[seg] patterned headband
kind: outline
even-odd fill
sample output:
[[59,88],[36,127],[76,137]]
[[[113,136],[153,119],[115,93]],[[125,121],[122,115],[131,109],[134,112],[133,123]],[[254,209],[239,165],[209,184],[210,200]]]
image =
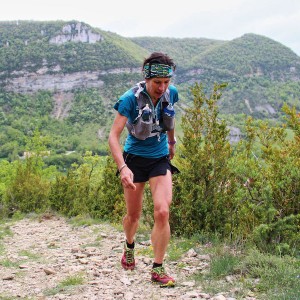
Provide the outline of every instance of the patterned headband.
[[164,64],[155,63],[151,64],[147,63],[144,67],[143,74],[144,74],[144,78],[149,79],[147,78],[161,77],[165,78],[169,78],[173,76],[173,70],[171,66]]

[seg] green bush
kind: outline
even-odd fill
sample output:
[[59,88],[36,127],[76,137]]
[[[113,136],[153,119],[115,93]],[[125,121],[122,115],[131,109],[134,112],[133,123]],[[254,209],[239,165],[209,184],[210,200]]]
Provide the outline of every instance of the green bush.
[[100,188],[101,161],[101,157],[97,156],[93,156],[91,152],[86,152],[81,165],[73,164],[66,174],[59,174],[51,186],[49,197],[51,208],[68,216],[84,215],[93,214],[97,197],[97,192]]
[[197,233],[207,232],[217,233],[224,238],[228,237],[241,240],[248,239],[254,241],[261,250],[274,253],[298,255],[299,239],[297,234],[299,230],[300,194],[300,157],[299,118],[295,109],[284,108],[287,115],[287,122],[289,127],[294,130],[294,138],[287,138],[285,125],[281,126],[272,126],[268,123],[261,121],[255,122],[250,118],[246,119],[245,130],[245,137],[237,144],[229,144],[227,136],[228,132],[225,121],[220,119],[217,102],[221,96],[222,85],[215,85],[210,97],[205,96],[202,85],[195,84],[192,90],[194,98],[193,105],[186,109],[182,117],[182,126],[183,136],[179,145],[175,159],[175,163],[182,172],[174,177],[174,197],[171,209],[171,227],[174,234],[191,236]]
[[299,293],[299,269],[300,265],[298,260],[295,258],[287,256],[283,258],[273,255],[265,254],[257,250],[250,250],[241,261],[239,265],[236,269],[236,271],[248,277],[257,279],[256,289],[258,289],[260,293],[266,295],[261,299],[287,299],[294,300],[298,299]]
[[261,251],[268,252],[281,255],[292,254],[290,255],[300,256],[300,237],[299,233],[300,223],[300,214],[296,215],[291,215],[278,220],[269,224],[261,224],[254,229],[252,236],[254,241],[257,246]]
[[182,142],[177,150],[175,163],[182,172],[174,177],[174,198],[171,210],[171,227],[174,233],[192,235],[203,231],[212,232],[218,232],[224,235],[230,235],[233,223],[232,219],[236,204],[232,201],[235,190],[235,185],[231,171],[228,166],[228,160],[231,154],[231,148],[227,138],[228,130],[224,121],[219,119],[218,115],[219,113],[217,103],[221,96],[221,90],[227,85],[215,85],[212,93],[209,98],[204,94],[202,85],[195,84],[192,90],[194,97],[193,106],[186,109],[185,113],[182,117],[182,125],[183,135]]
[[49,205],[48,200],[48,195],[50,187],[50,183],[48,179],[44,178],[41,173],[40,165],[41,159],[38,157],[33,157],[26,159],[25,163],[22,162],[18,162],[15,176],[9,184],[5,192],[4,200],[4,204],[7,211],[12,215],[15,211],[19,211],[27,213],[30,212],[39,212],[47,209]]

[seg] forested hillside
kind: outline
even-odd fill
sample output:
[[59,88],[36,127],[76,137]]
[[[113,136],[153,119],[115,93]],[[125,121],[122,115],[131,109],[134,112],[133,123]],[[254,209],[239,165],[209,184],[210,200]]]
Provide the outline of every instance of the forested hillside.
[[[173,57],[177,65],[176,75],[173,80],[180,92],[181,101],[178,107],[179,117],[185,107],[190,105],[192,98],[190,88],[196,82],[202,83],[205,91],[209,91],[215,82],[227,82],[228,84],[219,103],[221,113],[235,126],[239,127],[244,114],[263,119],[271,119],[277,122],[281,120],[281,107],[284,102],[300,109],[300,58],[285,46],[266,37],[252,34],[246,34],[239,38],[229,41],[198,38],[185,38],[181,39],[153,37],[127,38],[75,21],[65,22],[61,21],[45,22],[18,21],[14,22],[0,22],[0,125],[1,129],[0,158],[12,159],[24,155],[26,140],[37,129],[47,137],[47,146],[55,156],[50,159],[49,163],[66,165],[66,157],[61,157],[62,153],[69,152],[82,153],[88,149],[100,154],[105,154],[107,135],[113,116],[112,105],[121,94],[134,83],[142,79],[140,66],[144,58],[152,51],[163,51]],[[77,160],[72,153],[68,159],[69,163]]]
[[241,37],[230,41],[219,41],[204,39],[176,39],[154,38],[132,38],[131,40],[151,51],[158,49],[170,54],[178,60],[178,70],[176,79],[184,94],[189,85],[195,81],[203,83],[208,90],[215,82],[227,82],[228,86],[223,96],[221,107],[222,112],[228,114],[238,114],[243,113],[259,118],[278,118],[283,102],[295,105],[299,108],[299,102],[300,58],[287,47],[266,37],[253,34],[246,34]]

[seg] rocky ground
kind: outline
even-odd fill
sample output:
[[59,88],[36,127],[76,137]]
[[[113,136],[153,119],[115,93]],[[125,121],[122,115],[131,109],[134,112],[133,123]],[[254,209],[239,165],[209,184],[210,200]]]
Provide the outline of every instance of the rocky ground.
[[[209,268],[209,255],[198,255],[192,248],[179,261],[167,265],[167,269],[175,278],[178,284],[173,288],[160,288],[150,282],[151,259],[149,255],[151,245],[149,241],[139,242],[136,247],[137,267],[135,271],[126,271],[121,268],[120,262],[124,238],[123,233],[107,224],[100,224],[88,226],[73,226],[64,219],[56,216],[37,219],[26,219],[8,224],[9,231],[0,242],[0,298],[5,300],[20,299],[40,300],[45,299],[72,299],[76,300],[89,299],[123,299],[127,300],[136,299],[189,299],[196,298],[200,299],[231,300],[236,299],[228,296],[222,291],[214,295],[207,294],[190,278],[193,272]],[[256,300],[250,295],[243,299]]]

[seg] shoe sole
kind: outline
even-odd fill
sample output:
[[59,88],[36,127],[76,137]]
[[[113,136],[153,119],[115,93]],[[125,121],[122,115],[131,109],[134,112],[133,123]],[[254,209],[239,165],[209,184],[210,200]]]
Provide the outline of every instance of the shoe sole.
[[166,282],[168,283],[163,283],[156,281],[151,281],[153,284],[158,285],[159,285],[160,288],[171,288],[175,287],[175,283],[172,281]]

